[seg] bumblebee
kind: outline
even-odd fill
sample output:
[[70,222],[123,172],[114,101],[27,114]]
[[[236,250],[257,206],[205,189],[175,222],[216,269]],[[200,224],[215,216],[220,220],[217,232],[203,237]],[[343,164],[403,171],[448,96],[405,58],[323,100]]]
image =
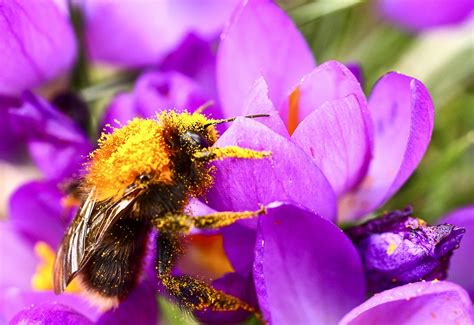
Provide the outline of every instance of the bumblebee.
[[[111,133],[103,133],[98,143],[98,148],[92,152],[86,165],[86,172],[80,181],[81,204],[74,219],[68,228],[56,255],[53,278],[54,290],[57,294],[63,292],[72,279],[77,278],[83,287],[106,309],[116,306],[129,295],[140,279],[151,230],[158,229],[156,265],[158,277],[169,292],[184,307],[191,310],[233,311],[239,309],[256,313],[253,307],[237,298],[215,289],[202,280],[189,276],[172,276],[172,269],[181,252],[180,239],[194,227],[200,229],[212,229],[229,225],[239,219],[250,218],[265,213],[263,206],[255,211],[233,212],[220,212],[198,217],[187,214],[185,208],[191,198],[202,196],[213,184],[213,168],[209,163],[215,160],[227,158],[260,159],[271,156],[269,152],[256,151],[236,146],[212,147],[219,137],[214,125],[234,120],[234,118],[222,120],[209,119],[199,112],[191,113],[177,113],[173,111],[165,111],[158,114],[156,119],[145,119],[135,118],[123,127],[113,129]],[[246,117],[268,116],[263,114]]]

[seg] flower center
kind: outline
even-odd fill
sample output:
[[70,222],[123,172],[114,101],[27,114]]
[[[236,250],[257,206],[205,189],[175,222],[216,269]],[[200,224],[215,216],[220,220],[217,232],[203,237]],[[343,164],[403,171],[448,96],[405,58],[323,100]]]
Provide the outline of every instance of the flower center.
[[[33,290],[40,291],[53,291],[53,272],[55,256],[55,253],[51,247],[46,243],[41,241],[36,243],[34,248],[35,252],[40,259],[40,263],[37,267],[36,272],[31,279],[31,283]],[[65,291],[68,292],[73,292],[75,293],[80,292],[80,287],[77,280],[73,280],[68,286]]]

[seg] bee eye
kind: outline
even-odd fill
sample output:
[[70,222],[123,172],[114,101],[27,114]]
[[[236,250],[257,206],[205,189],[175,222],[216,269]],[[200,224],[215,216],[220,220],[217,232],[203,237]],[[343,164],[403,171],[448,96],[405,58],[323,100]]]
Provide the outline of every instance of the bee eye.
[[191,144],[191,145],[203,148],[206,148],[210,146],[209,143],[201,134],[189,131],[187,131],[181,137],[184,142],[187,143]]
[[138,181],[143,184],[144,183],[148,182],[151,178],[150,175],[146,174],[142,174],[144,175],[140,175],[138,178]]

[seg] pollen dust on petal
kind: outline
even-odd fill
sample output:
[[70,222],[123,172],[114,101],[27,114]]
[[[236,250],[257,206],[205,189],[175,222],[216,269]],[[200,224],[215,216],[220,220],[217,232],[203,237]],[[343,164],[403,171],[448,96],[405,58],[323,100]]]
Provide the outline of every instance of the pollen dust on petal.
[[[40,259],[40,263],[37,267],[36,272],[33,276],[31,280],[32,289],[38,291],[53,291],[53,272],[55,256],[55,253],[51,247],[46,243],[41,241],[36,243],[34,248],[35,252]],[[81,291],[78,282],[74,279],[68,286],[65,291],[68,292],[72,292],[76,293]]]
[[298,86],[290,95],[289,97],[288,124],[288,130],[290,135],[292,134],[298,125],[299,113],[299,103],[301,92]]
[[392,255],[397,247],[397,246],[394,242],[390,242],[388,247],[386,251],[386,252],[388,256]]

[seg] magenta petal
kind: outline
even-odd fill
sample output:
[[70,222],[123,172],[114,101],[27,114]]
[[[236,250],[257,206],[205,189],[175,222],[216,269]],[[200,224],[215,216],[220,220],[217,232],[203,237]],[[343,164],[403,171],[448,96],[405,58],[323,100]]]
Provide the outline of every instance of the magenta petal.
[[0,255],[1,259],[0,276],[0,288],[10,286],[22,289],[27,289],[31,288],[31,279],[36,270],[38,260],[34,253],[32,245],[27,241],[18,233],[15,230],[10,223],[0,222]]
[[215,163],[216,167],[215,185],[211,190],[208,197],[210,207],[220,211],[228,210],[237,211],[258,209],[258,204],[266,204],[276,200],[288,200],[308,208],[331,220],[335,219],[335,195],[327,180],[318,168],[304,152],[289,140],[279,135],[255,120],[239,118],[232,125],[221,137],[215,145],[221,147],[236,145],[247,148],[272,152],[272,157],[263,159],[226,159]]
[[429,144],[433,128],[434,118],[434,106],[429,94],[424,85],[416,79],[400,74],[392,72],[387,74],[376,84],[369,101],[369,110],[372,118],[374,129],[374,144],[373,157],[366,176],[354,193],[348,193],[340,203],[341,219],[357,218],[380,206],[394,194],[405,182],[415,169],[421,160]]
[[66,14],[60,10],[54,1],[2,1],[0,8],[0,65],[2,69],[0,76],[0,94],[18,95],[23,91],[37,86],[66,72],[73,63],[76,55],[76,46],[73,32]]
[[268,214],[260,217],[259,222],[254,269],[254,274],[257,293],[264,318],[271,324],[334,324],[346,313],[363,301],[365,293],[364,277],[360,258],[354,246],[339,228],[324,218],[291,205],[274,205],[268,209]]
[[[135,117],[154,118],[156,113],[166,109],[172,109],[176,111],[182,111],[184,110],[193,111],[208,101],[202,90],[198,84],[188,77],[180,73],[176,72],[158,73],[160,72],[148,72],[141,75],[131,93],[122,93],[116,96],[107,109],[103,121],[103,126],[109,124],[113,126],[117,126],[117,120],[122,126]],[[206,109],[205,113],[215,118],[221,118],[220,111],[218,105],[213,105]]]
[[288,16],[270,0],[250,0],[244,2],[236,9],[230,22],[222,35],[217,58],[217,81],[219,93],[225,116],[237,116],[241,114],[244,99],[256,79],[263,75],[268,84],[270,98],[277,107],[302,76],[314,68],[315,63],[311,53],[305,41]]
[[43,291],[39,292],[35,291],[26,291],[11,287],[9,288],[0,288],[0,315],[7,319],[11,319],[19,312],[28,307],[32,307],[41,306],[45,304],[60,304],[71,308],[93,321],[97,320],[101,312],[96,308],[91,306],[91,303],[86,299],[76,294],[64,293],[60,295],[57,295],[49,291]]
[[255,81],[249,93],[246,97],[244,103],[242,115],[263,114],[269,114],[269,117],[261,118],[258,121],[271,129],[275,132],[285,137],[289,137],[287,129],[278,112],[271,101],[268,96],[268,86],[263,77],[261,77]]
[[474,9],[474,3],[470,0],[438,0],[434,1],[422,0],[399,0],[395,1],[389,0],[380,0],[379,9],[386,18],[410,30],[426,30],[438,26],[449,25],[459,23],[470,16]]
[[33,244],[39,241],[44,241],[53,247],[57,247],[62,239],[65,230],[67,226],[68,218],[67,210],[61,205],[61,201],[64,195],[59,190],[54,182],[30,182],[20,187],[14,192],[10,198],[9,207],[9,222],[14,229],[21,234]]
[[463,227],[466,231],[460,244],[460,248],[454,251],[450,261],[450,266],[448,270],[448,280],[452,281],[461,285],[468,291],[472,299],[474,299],[474,273],[472,269],[472,259],[474,255],[474,204],[457,210],[451,213],[438,222],[441,224],[444,223],[450,223],[456,226]]
[[209,0],[197,2],[193,1],[142,1],[138,4],[132,1],[119,2],[107,0],[103,1],[87,1],[85,7],[85,32],[89,51],[92,58],[96,60],[128,66],[138,66],[156,63],[166,55],[181,42],[188,33],[193,32],[205,38],[212,38],[218,35],[236,3],[236,1]]
[[131,292],[130,296],[119,305],[117,309],[110,310],[103,314],[98,320],[96,324],[106,325],[146,324],[157,324],[158,314],[156,296],[156,290],[145,281],[141,283]]
[[48,303],[40,306],[30,307],[23,310],[14,317],[10,322],[11,325],[18,324],[62,324],[79,325],[94,324],[89,319],[67,306],[55,303]]
[[12,108],[9,110],[12,123],[18,133],[22,135],[28,142],[30,153],[35,162],[47,178],[58,179],[71,176],[79,172],[81,167],[92,147],[85,133],[81,130],[77,124],[68,117],[60,112],[46,101],[30,92],[23,93],[23,105],[18,108]]
[[464,289],[453,283],[443,281],[439,282],[433,281],[431,282],[418,282],[409,284],[379,293],[351,311],[341,320],[340,325],[386,324],[388,316],[391,324],[417,325],[424,324],[472,324],[472,303]]
[[[370,121],[367,111],[367,101],[362,89],[358,81],[348,68],[336,61],[329,61],[319,66],[305,76],[296,88],[291,90],[298,92],[296,109],[298,122],[303,120],[307,116],[327,101],[344,98],[352,94],[355,95],[364,113],[364,118],[369,125]],[[285,121],[288,121],[288,110],[289,106],[288,99],[280,106],[280,113]]]
[[365,174],[371,157],[371,147],[368,127],[365,122],[363,108],[354,95],[324,103],[302,121],[292,135],[292,140],[300,146],[313,160],[327,178],[338,196],[354,187],[362,178]]

